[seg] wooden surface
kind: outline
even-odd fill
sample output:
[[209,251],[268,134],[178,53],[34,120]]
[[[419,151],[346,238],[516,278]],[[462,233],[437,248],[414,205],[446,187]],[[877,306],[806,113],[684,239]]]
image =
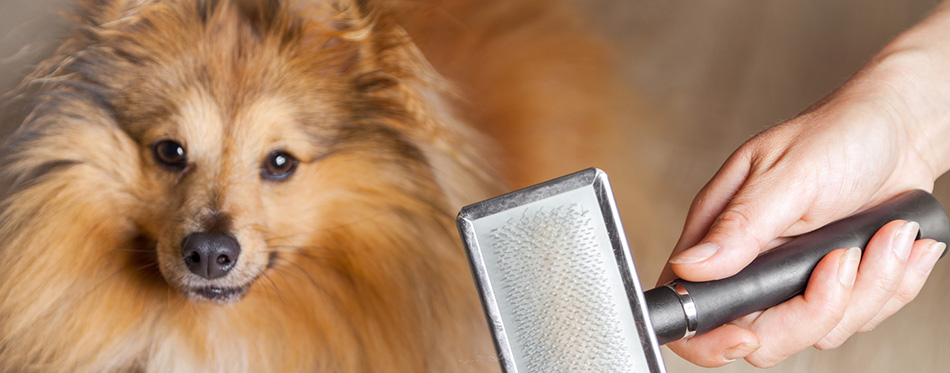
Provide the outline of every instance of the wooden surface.
[[[798,113],[846,80],[860,65],[893,36],[922,18],[935,3],[922,0],[891,1],[791,1],[723,0],[713,2],[637,0],[573,0],[591,20],[591,27],[615,45],[620,74],[626,83],[646,101],[646,106],[657,115],[632,119],[625,135],[633,151],[628,163],[641,172],[641,183],[633,190],[614,185],[620,199],[641,201],[637,206],[624,208],[624,221],[652,221],[650,230],[628,227],[628,235],[636,235],[635,259],[645,286],[652,285],[676,239],[693,196],[712,175],[731,152],[754,134]],[[871,333],[855,336],[839,349],[828,351],[809,350],[777,366],[773,372],[928,372],[945,371],[950,365],[950,325],[943,315],[950,302],[942,296],[950,282],[950,263],[939,263],[918,299]],[[63,9],[64,0],[0,0],[0,93],[10,90],[38,59],[49,53],[61,22],[53,13]],[[671,372],[702,371],[666,351],[667,364]],[[936,193],[945,204],[950,204],[950,182],[945,178],[938,181]],[[713,371],[740,372],[758,370],[741,361]]]

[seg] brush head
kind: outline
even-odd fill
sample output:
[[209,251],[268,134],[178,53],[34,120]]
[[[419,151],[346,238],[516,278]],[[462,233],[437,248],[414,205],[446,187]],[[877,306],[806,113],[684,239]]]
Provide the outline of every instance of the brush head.
[[662,363],[657,343],[645,311],[643,298],[605,173],[596,169],[589,169],[462,208],[458,223],[495,341],[502,367],[509,372],[551,372],[574,371],[663,372]]

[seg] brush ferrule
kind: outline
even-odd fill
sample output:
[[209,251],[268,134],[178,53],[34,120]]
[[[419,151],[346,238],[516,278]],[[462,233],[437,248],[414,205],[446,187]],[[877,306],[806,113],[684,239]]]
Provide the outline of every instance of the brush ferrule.
[[681,304],[686,318],[686,329],[684,335],[680,338],[690,338],[695,335],[698,327],[698,316],[695,304],[687,289],[681,284],[676,281],[674,281],[665,285],[675,293]]

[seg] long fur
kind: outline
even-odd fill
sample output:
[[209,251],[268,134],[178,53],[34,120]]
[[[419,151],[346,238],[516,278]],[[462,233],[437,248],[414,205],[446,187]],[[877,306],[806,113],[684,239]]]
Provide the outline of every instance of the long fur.
[[[17,104],[29,104],[28,115],[3,149],[4,197],[0,212],[0,371],[486,371],[498,366],[453,223],[458,207],[519,185],[555,176],[551,171],[566,166],[543,159],[551,150],[581,154],[597,151],[587,140],[560,146],[543,133],[591,137],[610,125],[610,94],[601,50],[564,8],[547,1],[341,1],[82,0],[74,29],[57,52],[39,66],[18,89]],[[241,262],[224,281],[252,281],[246,297],[230,304],[194,300],[180,290],[188,284],[177,246],[186,233],[203,229],[222,211],[229,215],[229,227],[242,246]],[[184,141],[194,165],[179,175],[157,166],[149,145],[168,136]],[[301,160],[295,175],[283,183],[266,182],[259,177],[260,158],[277,148],[289,150]],[[496,168],[499,159],[512,166]]]

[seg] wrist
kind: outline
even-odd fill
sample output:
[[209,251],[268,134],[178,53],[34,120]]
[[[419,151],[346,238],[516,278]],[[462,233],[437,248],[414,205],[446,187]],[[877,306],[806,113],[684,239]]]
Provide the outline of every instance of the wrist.
[[867,84],[875,86],[869,95],[883,113],[884,122],[890,127],[892,136],[905,144],[901,147],[908,162],[922,162],[928,169],[932,181],[950,169],[950,97],[950,76],[940,70],[938,59],[931,51],[916,49],[903,49],[898,51],[888,51],[886,55],[877,60],[866,78]]
[[950,33],[950,2],[941,5],[928,18],[895,39],[879,52],[855,78],[875,87],[873,91],[879,93],[879,101],[889,113],[888,120],[894,131],[905,139],[908,150],[928,166],[934,179],[950,170],[950,103],[950,71],[946,70],[950,63],[950,41],[942,36]]

